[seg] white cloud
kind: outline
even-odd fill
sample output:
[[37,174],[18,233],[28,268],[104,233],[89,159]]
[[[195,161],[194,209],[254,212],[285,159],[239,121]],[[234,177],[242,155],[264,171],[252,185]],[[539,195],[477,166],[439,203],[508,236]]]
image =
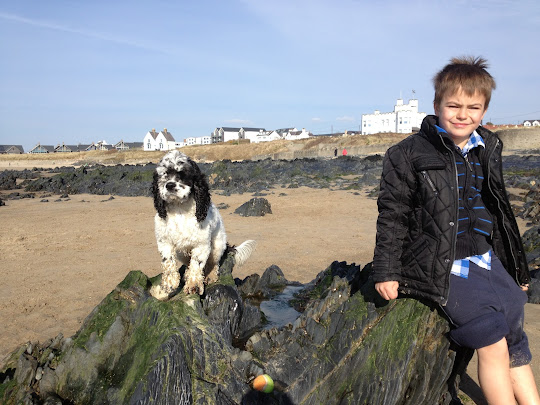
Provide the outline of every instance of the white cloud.
[[40,20],[31,19],[12,14],[8,14],[0,12],[0,19],[7,20],[36,27],[79,35],[86,37],[132,47],[170,55],[173,53],[169,50],[152,44],[146,44],[112,36],[91,31],[71,28],[67,26]]
[[322,119],[318,117],[315,117],[310,120],[313,122],[322,122]]
[[353,122],[357,120],[353,117],[347,116],[341,116],[343,117],[338,117],[337,116],[336,121],[347,122]]

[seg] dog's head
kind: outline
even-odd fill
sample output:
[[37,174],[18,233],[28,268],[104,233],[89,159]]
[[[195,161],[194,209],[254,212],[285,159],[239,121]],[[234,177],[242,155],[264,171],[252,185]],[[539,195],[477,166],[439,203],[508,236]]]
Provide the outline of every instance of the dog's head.
[[196,163],[183,153],[177,150],[175,150],[166,154],[158,164],[154,173],[153,184],[152,188],[154,199],[154,205],[160,217],[165,219],[167,215],[167,206],[170,204],[181,204],[185,202],[190,198],[194,198],[196,205],[196,217],[198,222],[202,222],[206,217],[210,204],[210,198],[209,187],[205,177]]

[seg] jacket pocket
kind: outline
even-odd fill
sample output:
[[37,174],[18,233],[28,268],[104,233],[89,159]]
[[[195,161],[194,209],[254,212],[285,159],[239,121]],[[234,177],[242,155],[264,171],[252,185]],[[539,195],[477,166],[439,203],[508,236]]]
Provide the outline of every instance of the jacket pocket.
[[438,195],[438,191],[433,181],[430,177],[426,170],[422,170],[421,173],[423,177],[428,184],[428,185],[431,189],[431,190],[434,194],[436,196]]
[[437,156],[420,156],[422,157],[413,160],[412,163],[415,170],[419,175],[421,180],[427,187],[431,195],[437,196],[439,192],[435,183],[429,172],[432,171],[438,171],[446,169],[446,164],[444,160]]
[[435,258],[437,254],[438,246],[438,241],[430,235],[423,234],[406,248],[402,257],[403,273],[404,278],[421,282],[427,284],[432,284],[434,269]]

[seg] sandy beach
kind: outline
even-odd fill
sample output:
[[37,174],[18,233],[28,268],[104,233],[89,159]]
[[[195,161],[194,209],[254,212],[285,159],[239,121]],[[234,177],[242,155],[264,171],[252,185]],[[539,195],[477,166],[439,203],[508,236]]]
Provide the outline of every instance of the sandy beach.
[[[0,285],[0,359],[26,341],[44,341],[61,333],[65,336],[74,335],[89,312],[132,270],[140,270],[152,277],[160,272],[160,259],[156,246],[153,227],[154,207],[150,197],[125,197],[79,194],[60,199],[58,195],[45,197],[49,202],[40,202],[43,198],[8,200],[0,210],[2,230],[0,237],[0,274],[3,281]],[[229,243],[238,244],[247,239],[255,239],[259,246],[245,266],[235,269],[233,275],[241,279],[253,273],[261,274],[272,264],[279,266],[289,280],[305,283],[310,281],[335,260],[364,265],[372,260],[377,212],[376,200],[367,196],[367,192],[321,190],[306,188],[275,188],[264,197],[271,203],[272,213],[262,217],[242,217],[234,213],[235,209],[254,196],[247,194],[223,196],[217,191],[212,194],[215,205],[226,204],[220,210],[227,230]],[[526,328],[535,358],[533,365],[538,383],[540,350],[538,346],[540,306],[527,304]],[[467,373],[475,380],[476,366],[473,360]]]
[[[0,331],[0,358],[25,341],[43,341],[60,333],[69,336],[76,332],[87,315],[131,270],[140,270],[150,276],[160,273],[160,259],[156,245],[153,227],[154,208],[151,197],[115,197],[92,195],[70,195],[68,202],[57,195],[45,198],[50,202],[40,202],[41,198],[10,200],[0,210],[3,231],[0,237],[0,272],[3,282],[0,286],[0,318],[3,326]],[[214,193],[213,200],[216,205],[227,204],[229,208],[219,210],[224,220],[230,243],[238,244],[247,239],[255,239],[258,245],[255,253],[243,267],[236,268],[234,276],[242,278],[254,273],[262,274],[266,268],[273,264],[278,265],[290,281],[308,282],[335,260],[365,264],[371,260],[374,240],[376,200],[347,191],[300,189],[275,189],[266,196],[272,207],[272,213],[262,217],[242,217],[234,213],[235,209],[253,197],[249,194],[225,196]]]

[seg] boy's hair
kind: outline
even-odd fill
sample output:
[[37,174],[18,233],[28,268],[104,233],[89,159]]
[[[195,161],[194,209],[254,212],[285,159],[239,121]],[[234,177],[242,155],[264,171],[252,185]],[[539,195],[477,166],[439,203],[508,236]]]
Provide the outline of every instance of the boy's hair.
[[487,60],[481,57],[465,56],[452,58],[449,64],[448,64],[434,76],[433,80],[435,91],[434,104],[439,105],[446,94],[454,94],[461,88],[467,96],[472,96],[477,92],[485,97],[485,103],[484,108],[487,109],[491,98],[491,91],[497,87],[494,79],[486,70],[488,67]]

